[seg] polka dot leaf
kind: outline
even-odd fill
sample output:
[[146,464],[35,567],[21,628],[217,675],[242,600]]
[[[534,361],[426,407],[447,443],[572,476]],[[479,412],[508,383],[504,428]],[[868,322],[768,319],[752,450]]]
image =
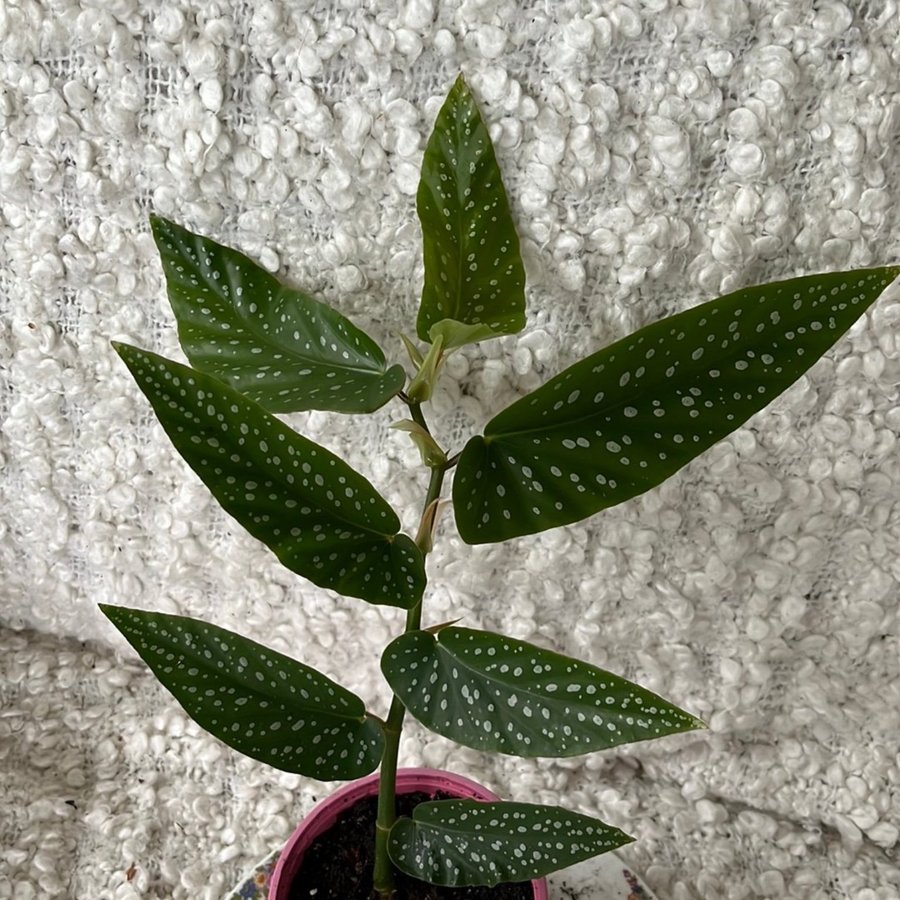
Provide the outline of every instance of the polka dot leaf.
[[398,869],[420,880],[448,887],[487,886],[535,879],[630,843],[634,838],[598,819],[557,807],[526,803],[442,800],[418,804],[411,817],[401,817],[394,823],[389,836],[389,855]]
[[481,436],[472,437],[461,454],[453,484],[454,509],[459,532],[468,543],[496,542],[579,521],[657,486],[771,402],[825,354],[900,273],[897,266],[814,275],[742,289],[650,325],[576,363],[490,420]]
[[434,341],[440,332],[445,340],[445,349],[521,330],[525,323],[524,272],[518,240],[490,137],[467,85],[460,76],[451,89],[439,113],[425,151],[417,197],[417,209],[423,233],[424,283],[417,321],[417,335],[424,341]]
[[323,447],[296,433],[252,400],[212,376],[128,345],[116,344],[116,348],[149,401],[176,449],[211,491],[223,508],[254,536],[269,547],[286,567],[320,586],[376,604],[410,608],[422,598],[425,582],[424,557],[411,538],[401,532],[397,514],[364,477]]
[[240,635],[196,619],[102,604],[102,610],[185,710],[200,726],[239,752],[276,768],[324,780],[350,780],[373,772],[381,760],[384,742],[382,727],[366,711],[362,700],[318,671]]
[[518,640],[486,632],[448,626],[435,633],[413,630],[390,643],[382,658],[381,668],[390,686],[413,716],[429,729],[467,747],[523,757],[567,757],[704,727],[702,722],[645,689],[591,665]]
[[151,227],[160,255],[182,346],[192,365],[225,381],[272,412],[281,413],[304,410],[327,410],[345,413],[368,413],[382,406],[403,388],[406,376],[401,366],[388,367],[379,345],[335,310],[299,291],[282,286],[272,275],[241,253],[193,233],[161,217],[151,217]]

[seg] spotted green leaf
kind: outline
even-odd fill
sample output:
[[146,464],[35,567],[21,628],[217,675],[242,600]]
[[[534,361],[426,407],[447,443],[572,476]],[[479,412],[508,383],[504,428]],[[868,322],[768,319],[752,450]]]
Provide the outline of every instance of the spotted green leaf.
[[412,818],[402,817],[395,822],[389,835],[389,855],[398,869],[421,880],[448,887],[493,886],[500,883],[532,880],[627,844],[634,839],[597,819],[556,807],[525,803],[444,800],[421,803],[414,809]]
[[406,378],[402,366],[387,366],[383,352],[372,339],[332,308],[296,290],[282,286],[273,276],[241,253],[159,217],[151,217],[151,227],[160,255],[182,347],[193,366],[225,381],[272,412],[281,413],[311,409],[353,413],[372,412],[402,390]]
[[504,410],[487,424],[483,435],[472,438],[462,451],[453,485],[454,509],[460,535],[469,543],[494,542],[576,522],[655,487],[768,404],[814,364],[900,273],[900,266],[814,275],[740,290],[648,326],[577,363]]
[[703,723],[647,690],[586,663],[517,640],[487,632],[447,626],[436,633],[412,631],[391,642],[382,658],[382,670],[391,688],[414,717],[431,730],[470,748],[525,757],[567,757],[703,727]]
[[255,537],[270,547],[285,566],[320,586],[377,604],[409,608],[421,599],[425,583],[424,558],[409,536],[398,533],[401,525],[394,511],[363,476],[329,451],[293,431],[253,401],[213,377],[148,352],[120,344],[115,347],[145,394],[175,447],[214,494],[220,505]]
[[380,762],[384,741],[382,727],[366,711],[362,700],[318,671],[240,635],[196,619],[102,604],[101,609],[190,716],[203,728],[239,752],[277,768],[323,780],[355,779],[373,771]]
[[451,89],[439,114],[425,151],[417,197],[417,209],[423,233],[424,285],[417,321],[417,333],[421,340],[433,341],[440,332],[445,340],[445,349],[499,335],[519,332],[525,325],[524,272],[518,240],[490,137],[470,91],[461,76]]

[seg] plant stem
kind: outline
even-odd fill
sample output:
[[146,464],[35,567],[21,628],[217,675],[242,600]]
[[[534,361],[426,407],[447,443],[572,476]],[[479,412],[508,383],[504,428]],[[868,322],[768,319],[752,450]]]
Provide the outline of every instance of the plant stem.
[[[391,900],[395,892],[393,870],[388,851],[388,838],[390,830],[396,819],[396,779],[400,740],[405,712],[405,708],[399,698],[394,694],[384,727],[385,745],[380,771],[375,842],[375,863],[373,885],[379,900]],[[424,518],[432,502],[439,497],[445,473],[450,466],[446,464],[432,468],[422,514]],[[419,629],[421,625],[422,605],[421,601],[407,612],[405,633]],[[414,420],[428,431],[419,403],[410,403],[410,409]],[[425,555],[429,551],[424,543],[420,548]]]
[[384,729],[385,745],[380,771],[375,839],[375,857],[373,886],[380,900],[391,900],[395,891],[392,865],[388,853],[388,838],[390,829],[396,819],[395,793],[399,746],[405,709],[396,696],[394,696]]
[[[420,403],[409,400],[408,405],[410,410],[411,418],[419,425],[430,434],[430,430],[425,420],[422,412]],[[434,475],[435,470],[432,470],[432,478]],[[428,503],[427,501],[425,505],[427,507]],[[429,484],[429,491],[431,487]]]

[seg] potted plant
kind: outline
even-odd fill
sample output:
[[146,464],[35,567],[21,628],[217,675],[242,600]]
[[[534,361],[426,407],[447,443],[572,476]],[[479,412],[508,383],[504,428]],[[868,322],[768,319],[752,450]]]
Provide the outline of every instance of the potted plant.
[[[421,884],[451,887],[524,883],[527,897],[541,898],[545,874],[622,845],[631,838],[599,820],[554,806],[501,802],[466,787],[442,795],[426,785],[427,799],[398,816],[398,749],[406,712],[432,731],[472,748],[531,758],[572,756],[703,727],[698,719],[636,684],[546,648],[459,624],[430,622],[424,617],[425,569],[450,472],[455,525],[466,543],[498,542],[576,522],[657,486],[784,391],[834,343],[900,273],[899,266],[807,276],[737,291],[656,322],[581,360],[496,414],[461,450],[439,446],[424,411],[447,356],[465,345],[519,332],[525,325],[524,271],[518,240],[490,139],[468,87],[460,77],[440,111],[424,155],[417,204],[424,242],[424,282],[414,338],[402,337],[414,371],[388,364],[381,348],[337,311],[281,283],[245,256],[157,216],[151,222],[188,367],[122,343],[115,345],[178,450],[229,513],[293,571],[325,589],[406,611],[406,629],[384,649],[380,666],[393,695],[383,717],[324,674],[241,636],[199,620],[108,605],[102,609],[196,722],[237,750],[278,768],[324,780],[363,780],[374,797],[373,862],[360,890],[384,900],[395,895],[398,872]],[[416,536],[402,534],[398,516],[368,480],[332,453],[294,431],[276,416],[309,409],[368,414],[394,399],[409,413],[394,425],[412,438],[430,475]],[[291,842],[301,859],[284,854],[275,891],[287,898],[310,841],[308,828]]]
[[[360,895],[368,898],[371,878],[368,874],[374,870],[374,846],[371,840],[375,825],[380,774],[374,773],[366,777],[349,783],[319,803],[296,829],[279,855],[268,887],[267,900],[312,898],[326,896],[353,899],[362,888]],[[421,768],[397,769],[395,786],[397,811],[409,814],[421,803],[438,799],[497,803],[500,798],[477,783],[453,773]],[[548,900],[548,889],[545,878],[537,878],[528,883],[508,884],[496,889],[483,889],[480,896],[489,897],[499,896],[504,900]],[[402,871],[395,876],[397,895],[415,897],[416,882]],[[474,900],[480,895],[471,887],[468,897]],[[508,841],[510,828],[502,838]]]

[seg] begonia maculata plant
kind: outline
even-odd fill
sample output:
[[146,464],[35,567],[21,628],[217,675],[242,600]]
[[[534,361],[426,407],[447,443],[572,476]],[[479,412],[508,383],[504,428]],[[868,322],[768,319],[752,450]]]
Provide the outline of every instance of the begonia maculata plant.
[[[426,728],[467,747],[528,758],[574,756],[704,727],[698,719],[640,686],[592,665],[530,643],[462,625],[431,623],[425,618],[426,565],[446,477],[452,473],[452,509],[459,534],[467,544],[500,542],[580,521],[656,487],[772,401],[826,352],[900,273],[900,266],[811,275],[739,290],[655,322],[574,364],[496,414],[462,449],[441,447],[429,427],[426,407],[445,360],[459,347],[522,331],[525,326],[525,276],[519,242],[489,135],[466,83],[459,78],[440,111],[425,150],[416,204],[423,237],[424,281],[413,337],[402,337],[413,371],[389,362],[376,342],[333,308],[283,284],[247,257],[158,216],[150,219],[188,366],[122,343],[114,344],[176,448],[226,511],[292,571],[323,589],[406,611],[406,628],[382,651],[381,669],[392,694],[386,715],[367,708],[362,699],[321,672],[245,637],[192,618],[104,604],[102,609],[196,723],[238,751],[279,769],[323,780],[353,780],[380,768],[373,895],[392,897],[395,869],[434,884],[457,886],[526,881],[621,846],[631,839],[618,829],[572,810],[529,803],[444,800],[420,804],[411,817],[396,817],[395,786],[400,738],[407,711]],[[395,426],[413,438],[429,476],[416,535],[404,534],[397,514],[362,473],[276,417],[310,409],[362,416],[391,402],[408,412]]]

